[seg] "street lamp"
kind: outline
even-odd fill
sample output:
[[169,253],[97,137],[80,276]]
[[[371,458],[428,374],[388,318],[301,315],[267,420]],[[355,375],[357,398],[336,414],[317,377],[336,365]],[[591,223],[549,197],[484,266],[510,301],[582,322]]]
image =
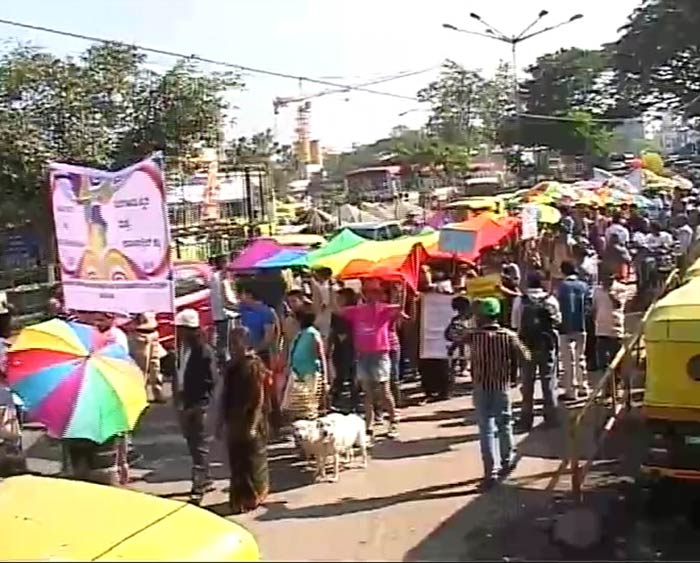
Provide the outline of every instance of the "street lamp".
[[443,23],[442,27],[449,30],[467,34],[479,36],[499,41],[507,44],[511,46],[512,66],[512,100],[514,107],[516,123],[516,131],[520,130],[520,104],[519,89],[517,73],[517,47],[522,43],[532,38],[567,25],[583,18],[583,14],[578,13],[559,23],[545,27],[536,31],[531,31],[541,20],[549,14],[548,10],[543,9],[538,14],[535,20],[516,35],[509,36],[494,27],[484,20],[479,14],[472,12],[469,14],[470,18],[480,23],[485,29],[485,33],[463,29],[448,23]]
[[519,102],[517,74],[517,49],[518,45],[525,41],[534,37],[553,30],[576,21],[583,18],[583,14],[578,13],[563,21],[557,24],[545,27],[539,30],[532,32],[529,31],[534,27],[545,17],[550,13],[543,8],[538,14],[535,20],[516,35],[509,36],[499,30],[484,20],[479,14],[472,12],[468,15],[473,19],[479,22],[485,29],[485,33],[460,28],[449,23],[443,23],[442,27],[449,30],[467,34],[479,36],[500,41],[511,46],[513,73],[512,81],[513,93],[513,100],[516,116],[520,113]]

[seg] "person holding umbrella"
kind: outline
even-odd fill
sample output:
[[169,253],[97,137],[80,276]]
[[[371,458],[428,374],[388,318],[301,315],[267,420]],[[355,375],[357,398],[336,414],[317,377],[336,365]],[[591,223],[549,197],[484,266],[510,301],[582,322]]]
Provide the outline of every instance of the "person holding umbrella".
[[70,476],[82,480],[113,485],[126,483],[128,477],[126,471],[124,435],[132,431],[147,404],[142,372],[130,357],[127,348],[93,326],[55,319],[23,329],[8,352],[7,371],[7,384],[24,402],[28,419],[38,421],[45,425],[49,435],[60,440],[70,465]]

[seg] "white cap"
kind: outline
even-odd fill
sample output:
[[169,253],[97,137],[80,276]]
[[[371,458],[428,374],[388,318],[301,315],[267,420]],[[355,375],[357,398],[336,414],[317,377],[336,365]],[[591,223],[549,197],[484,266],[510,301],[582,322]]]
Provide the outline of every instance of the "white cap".
[[175,326],[191,328],[200,328],[200,321],[199,314],[196,310],[192,309],[185,309],[178,312],[175,317]]

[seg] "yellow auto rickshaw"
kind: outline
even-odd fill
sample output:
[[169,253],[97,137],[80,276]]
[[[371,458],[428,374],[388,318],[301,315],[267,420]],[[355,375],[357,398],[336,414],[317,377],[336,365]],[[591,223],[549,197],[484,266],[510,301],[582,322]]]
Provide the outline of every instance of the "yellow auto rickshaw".
[[24,475],[0,481],[0,529],[2,533],[0,561],[258,561],[260,557],[256,541],[250,533],[240,526],[213,513],[186,503],[119,488],[64,479]]
[[685,279],[688,280],[695,278],[700,277],[700,258],[696,259],[686,271],[685,274]]
[[644,333],[646,348],[646,378],[643,411],[650,442],[642,469],[645,474],[653,478],[666,477],[684,480],[700,480],[700,278],[694,278],[659,300],[650,313],[645,324]]

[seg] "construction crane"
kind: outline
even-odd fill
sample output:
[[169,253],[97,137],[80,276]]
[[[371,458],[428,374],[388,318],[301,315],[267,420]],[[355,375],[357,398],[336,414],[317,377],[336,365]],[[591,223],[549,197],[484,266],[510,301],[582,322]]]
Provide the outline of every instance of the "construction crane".
[[407,71],[393,75],[380,77],[360,84],[350,85],[346,88],[329,89],[313,94],[294,97],[278,97],[273,100],[274,116],[278,115],[280,109],[294,103],[299,103],[297,110],[295,133],[296,133],[295,150],[298,162],[307,163],[311,162],[310,133],[309,128],[311,113],[311,99],[329,95],[349,92],[356,88],[362,88],[428,72],[437,68],[436,66],[416,71]]

